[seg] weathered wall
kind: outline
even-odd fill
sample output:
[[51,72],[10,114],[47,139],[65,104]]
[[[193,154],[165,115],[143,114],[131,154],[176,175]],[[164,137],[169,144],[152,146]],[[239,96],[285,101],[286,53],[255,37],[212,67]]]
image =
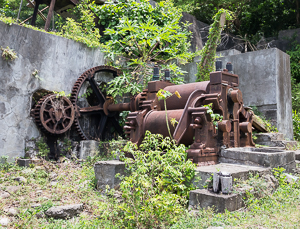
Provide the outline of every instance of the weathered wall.
[[[0,46],[4,47],[8,46],[17,52],[18,59],[11,61],[6,61],[0,58],[0,156],[8,156],[11,158],[19,156],[24,156],[25,140],[34,137],[38,137],[40,134],[30,116],[31,100],[33,93],[39,89],[43,89],[59,91],[65,91],[66,94],[70,93],[73,85],[77,78],[86,70],[92,67],[104,64],[104,58],[103,53],[96,49],[91,49],[80,43],[60,37],[29,29],[21,26],[15,25],[9,26],[0,21]],[[32,76],[32,72],[36,69],[40,71],[38,75],[42,78],[42,81]]]
[[[229,53],[221,52],[220,55],[224,57],[219,58],[223,63],[223,68],[225,68],[227,62],[231,62],[233,65],[233,70],[235,74],[239,75],[240,83],[239,87],[243,94],[243,98],[245,106],[257,106],[262,113],[277,125],[278,130],[284,134],[286,138],[293,139],[292,117],[291,96],[290,62],[289,56],[285,53],[276,48],[272,48],[253,52],[243,53],[233,52]],[[195,82],[197,69],[196,65],[197,59],[196,62],[188,64],[184,68],[189,72],[185,77],[186,82]]]

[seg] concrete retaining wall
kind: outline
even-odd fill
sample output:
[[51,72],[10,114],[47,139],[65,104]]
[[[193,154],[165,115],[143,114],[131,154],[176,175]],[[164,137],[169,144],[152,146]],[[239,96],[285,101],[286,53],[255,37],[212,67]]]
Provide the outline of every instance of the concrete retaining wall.
[[[104,55],[97,49],[92,49],[87,47],[83,44],[64,38],[16,25],[7,25],[0,21],[0,46],[4,47],[8,46],[17,52],[18,59],[11,61],[6,61],[0,58],[0,156],[9,156],[12,161],[12,157],[24,156],[25,140],[38,137],[40,134],[35,124],[30,116],[31,102],[31,98],[34,92],[40,89],[63,91],[67,94],[71,92],[72,86],[80,75],[89,68],[104,64]],[[42,81],[32,76],[32,73],[35,69],[39,70],[39,75],[42,79]]]
[[[227,62],[231,62],[233,65],[233,70],[235,74],[239,75],[240,84],[239,87],[243,94],[243,98],[245,106],[256,106],[269,119],[277,126],[278,130],[284,134],[285,138],[293,139],[292,115],[291,92],[290,60],[289,55],[276,48],[272,48],[253,52],[243,53],[239,53],[239,51],[223,52],[219,53],[220,56],[224,56],[219,58],[223,63],[223,68],[225,68]],[[186,82],[195,82],[197,69],[197,59],[195,62],[185,65],[184,70],[189,72],[185,77]]]

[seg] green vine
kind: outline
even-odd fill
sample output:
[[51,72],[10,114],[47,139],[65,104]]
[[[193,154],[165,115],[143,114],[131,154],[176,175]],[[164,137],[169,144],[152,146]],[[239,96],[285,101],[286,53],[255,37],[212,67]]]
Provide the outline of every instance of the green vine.
[[198,71],[196,75],[197,79],[197,82],[209,80],[210,72],[214,71],[214,65],[216,53],[216,49],[221,39],[221,32],[223,29],[225,25],[225,20],[229,21],[233,20],[232,12],[229,11],[224,9],[220,9],[216,15],[214,17],[214,22],[211,24],[209,32],[208,39],[202,51],[201,55],[201,59],[198,65]]
[[223,119],[223,115],[222,117],[221,115],[216,113],[216,114],[214,113],[212,108],[213,104],[211,103],[207,105],[204,105],[202,106],[207,108],[207,112],[210,116],[215,127],[215,129],[218,129],[217,124],[220,120],[220,123]]

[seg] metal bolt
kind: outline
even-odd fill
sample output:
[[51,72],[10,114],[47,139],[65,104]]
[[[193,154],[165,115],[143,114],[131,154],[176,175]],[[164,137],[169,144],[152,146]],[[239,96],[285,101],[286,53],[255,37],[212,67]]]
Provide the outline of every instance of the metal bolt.
[[158,81],[159,79],[159,69],[158,65],[155,65],[153,71],[153,76],[152,80],[154,81]]
[[171,80],[170,76],[170,72],[169,69],[166,69],[165,72],[165,81],[170,81]]
[[222,61],[220,60],[216,60],[215,64],[216,66],[216,71],[222,71]]

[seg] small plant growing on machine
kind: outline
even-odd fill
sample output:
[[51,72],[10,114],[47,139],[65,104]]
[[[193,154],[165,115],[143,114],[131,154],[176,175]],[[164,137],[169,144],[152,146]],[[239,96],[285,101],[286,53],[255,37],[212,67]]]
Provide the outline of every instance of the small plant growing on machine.
[[202,106],[207,108],[207,112],[210,116],[215,127],[215,129],[218,129],[217,125],[220,120],[220,122],[224,119],[222,118],[224,117],[219,114],[213,112],[212,108],[213,104],[211,103],[207,105],[204,105]]
[[[171,92],[161,89],[157,92],[157,94],[158,100],[162,100],[163,98],[164,102],[164,106],[166,114],[166,122],[168,131],[171,139],[172,139],[171,131],[170,131],[167,112],[166,100],[173,95]],[[174,127],[176,122],[179,123],[176,120],[172,119],[171,122],[171,123]],[[181,97],[178,91],[174,91],[176,92],[174,94],[180,99]]]

